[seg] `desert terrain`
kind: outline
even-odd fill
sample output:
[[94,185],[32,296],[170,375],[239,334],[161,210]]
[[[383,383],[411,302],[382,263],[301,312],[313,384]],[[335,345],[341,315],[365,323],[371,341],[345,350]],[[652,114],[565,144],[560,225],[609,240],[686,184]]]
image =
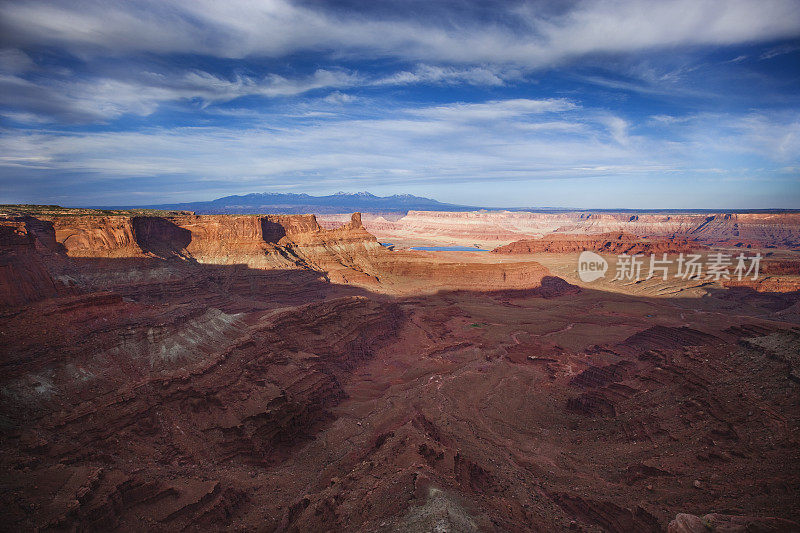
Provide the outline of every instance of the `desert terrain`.
[[[765,247],[796,248],[800,238],[800,214],[790,213],[619,213],[578,211],[568,212],[477,211],[465,212],[410,211],[404,216],[389,217],[373,214],[364,216],[363,221],[366,229],[380,240],[404,246],[415,246],[430,243],[446,246],[471,246],[490,249],[516,241],[556,234],[593,235],[607,233],[622,233],[647,238],[687,239],[701,243],[739,247]],[[349,214],[326,214],[318,217],[323,227],[334,227],[348,221]]]
[[[396,220],[364,215],[198,215],[182,212],[70,212],[22,207],[0,218],[0,481],[4,530],[178,531],[660,531],[799,531],[800,515],[800,214],[663,215],[412,212]],[[683,279],[672,264],[662,278],[613,280],[622,254],[695,254],[706,260],[716,253],[763,256],[758,275],[742,279]],[[593,251],[608,261],[608,275],[593,282],[582,282],[577,266],[581,251]],[[408,250],[423,245],[476,247],[494,252]]]

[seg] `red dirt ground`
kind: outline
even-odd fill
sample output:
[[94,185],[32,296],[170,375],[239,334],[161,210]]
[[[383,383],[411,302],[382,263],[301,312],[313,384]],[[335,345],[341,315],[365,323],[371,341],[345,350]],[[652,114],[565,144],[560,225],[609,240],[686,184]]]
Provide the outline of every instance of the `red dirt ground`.
[[323,230],[312,217],[181,217],[10,219],[0,221],[0,363],[0,466],[3,530],[24,530],[495,531],[703,531],[706,523],[772,531],[797,531],[800,520],[800,335],[797,293],[698,283],[660,296],[657,284],[581,286],[566,274],[567,256],[503,258],[496,254],[391,252],[379,246],[356,218],[339,230]]

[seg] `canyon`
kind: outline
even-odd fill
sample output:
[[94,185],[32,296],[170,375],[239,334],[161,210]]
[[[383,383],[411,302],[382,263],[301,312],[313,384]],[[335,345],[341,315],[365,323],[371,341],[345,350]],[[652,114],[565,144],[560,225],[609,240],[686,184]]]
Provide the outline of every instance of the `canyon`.
[[[395,243],[418,242],[422,237],[427,242],[449,245],[478,245],[492,248],[514,241],[541,237],[550,233],[583,234],[624,233],[641,237],[691,240],[703,244],[724,244],[737,247],[763,246],[785,248],[800,247],[800,214],[792,212],[778,213],[623,213],[574,211],[554,212],[487,211],[454,212],[436,211],[409,211],[407,215],[391,219],[378,215],[365,215],[364,221],[365,228],[381,240]],[[327,227],[341,224],[347,215],[320,215],[320,222]]]
[[508,254],[565,253],[581,252],[586,250],[596,252],[616,255],[655,254],[671,254],[688,253],[703,247],[697,243],[693,244],[684,239],[646,239],[620,232],[618,233],[582,234],[552,234],[536,239],[524,239],[493,249],[493,253]]
[[[705,531],[708,523],[733,531],[795,531],[800,529],[800,274],[797,269],[800,217],[790,214],[682,215],[411,212],[395,220],[369,215],[253,215],[17,213],[0,218],[0,466],[0,492],[7,530],[512,531]],[[757,280],[649,279],[625,284],[608,278],[589,285],[577,278],[577,253],[590,249],[610,257],[624,253],[709,253],[712,249],[764,254],[764,268]],[[415,242],[491,246],[497,253],[413,251]]]

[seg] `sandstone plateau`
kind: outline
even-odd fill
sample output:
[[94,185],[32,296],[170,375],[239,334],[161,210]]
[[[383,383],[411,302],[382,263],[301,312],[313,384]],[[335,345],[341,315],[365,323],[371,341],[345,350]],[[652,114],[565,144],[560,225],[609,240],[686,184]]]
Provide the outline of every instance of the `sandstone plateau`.
[[[544,236],[551,233],[582,234],[623,233],[640,237],[679,239],[695,241],[701,244],[725,244],[738,247],[768,246],[783,248],[800,248],[800,213],[776,213],[660,214],[565,212],[539,213],[511,211],[438,212],[432,211],[409,211],[407,215],[393,220],[373,215],[364,217],[365,228],[381,240],[396,243],[425,241],[434,243],[472,246],[476,244],[492,248],[514,241]],[[323,224],[332,226],[342,223],[344,215],[326,215],[319,218]]]
[[551,234],[541,238],[516,241],[509,244],[495,248],[493,253],[510,254],[560,253],[573,253],[587,250],[601,253],[617,255],[625,254],[629,255],[640,254],[671,254],[688,253],[703,246],[683,239],[644,239],[636,236],[620,232],[585,235],[565,234]]
[[[799,221],[765,215],[647,217],[413,212],[397,221],[354,215],[321,223],[312,215],[27,215],[0,218],[0,481],[4,530],[177,531],[672,531],[800,531],[800,295],[795,288]],[[741,284],[682,280],[581,284],[573,271],[578,250],[674,252],[698,246],[731,246],[730,238],[751,241],[770,263],[761,279]],[[410,240],[463,239],[509,245],[511,253],[425,252],[386,249],[369,230],[371,223]]]

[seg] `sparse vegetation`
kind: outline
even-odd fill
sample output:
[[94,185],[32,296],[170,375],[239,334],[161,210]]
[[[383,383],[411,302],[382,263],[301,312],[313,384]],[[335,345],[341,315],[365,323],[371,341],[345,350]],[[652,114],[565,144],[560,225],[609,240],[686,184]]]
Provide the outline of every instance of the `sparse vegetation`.
[[112,216],[116,215],[133,216],[173,216],[193,213],[191,211],[144,209],[102,209],[80,208],[72,208],[55,205],[15,204],[0,204],[0,216],[85,216],[89,215],[100,216]]

